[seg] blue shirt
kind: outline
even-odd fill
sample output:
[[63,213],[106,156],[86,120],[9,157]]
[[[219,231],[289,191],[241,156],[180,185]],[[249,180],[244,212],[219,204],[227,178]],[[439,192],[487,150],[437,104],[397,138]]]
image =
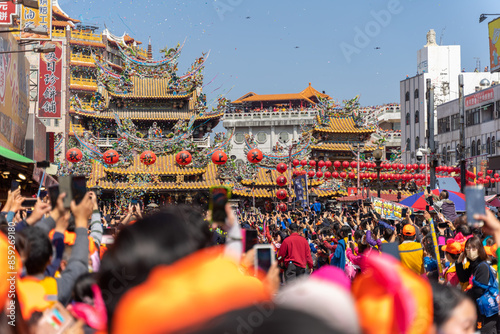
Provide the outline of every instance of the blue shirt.
[[345,252],[346,246],[344,239],[341,239],[338,243],[337,247],[333,256],[331,259],[331,265],[335,266],[343,270],[345,270],[346,258]]

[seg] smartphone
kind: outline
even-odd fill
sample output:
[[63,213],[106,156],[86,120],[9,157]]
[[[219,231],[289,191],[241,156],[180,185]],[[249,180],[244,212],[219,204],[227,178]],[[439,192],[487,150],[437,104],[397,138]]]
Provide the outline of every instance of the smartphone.
[[63,200],[64,208],[66,209],[70,209],[71,205],[71,201],[73,200],[72,193],[71,180],[71,176],[60,176],[58,182],[59,180],[59,192],[60,194],[65,193],[66,195]]
[[482,186],[471,186],[465,188],[466,203],[466,207],[467,219],[468,225],[474,228],[482,227],[484,223],[482,221],[478,221],[473,218],[475,214],[480,214],[485,215],[485,199],[484,201],[485,191]]
[[349,233],[348,236],[348,241],[351,242],[353,241],[352,234],[353,233]]
[[60,193],[59,191],[59,187],[58,185],[54,185],[56,186],[49,187],[48,191],[49,193],[50,201],[52,209],[56,207],[58,198]]
[[11,183],[11,192],[12,192],[18,189],[19,187],[19,182],[15,180],[12,180]]
[[34,207],[37,202],[37,199],[29,198],[31,199],[26,199],[22,202],[21,206],[24,208],[30,208]]
[[84,197],[87,192],[86,181],[87,183],[86,177],[80,176],[73,176],[72,179],[72,196],[75,203],[77,205],[82,201]]
[[430,206],[428,205],[426,205],[426,209],[424,209],[428,212],[430,212]]
[[136,205],[138,202],[138,200],[136,199],[132,199],[131,202],[132,205]]
[[245,253],[252,249],[258,242],[258,234],[257,230],[253,229],[243,229],[242,232],[242,243],[244,248],[243,251]]
[[103,235],[114,235],[116,233],[116,229],[112,227],[110,228],[104,228],[103,231]]
[[431,191],[430,186],[427,186],[427,193],[430,194],[431,194]]
[[275,261],[274,250],[272,245],[268,244],[259,244],[254,246],[255,251],[254,264],[255,272],[255,276],[257,276],[257,273],[260,271],[267,273],[272,265]]
[[401,218],[406,217],[408,210],[407,208],[404,208],[402,209]]
[[218,186],[216,187],[211,187],[210,190],[209,209],[212,213],[211,218],[212,222],[218,223],[220,224],[224,224],[227,217],[225,207],[231,195],[230,188],[222,186]]

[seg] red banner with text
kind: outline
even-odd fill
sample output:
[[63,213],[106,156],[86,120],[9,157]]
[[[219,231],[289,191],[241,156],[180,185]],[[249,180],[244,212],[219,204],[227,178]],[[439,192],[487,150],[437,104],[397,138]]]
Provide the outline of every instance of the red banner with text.
[[61,106],[62,66],[62,46],[61,42],[55,41],[51,41],[50,43],[56,46],[55,52],[40,54],[39,75],[39,110],[38,117],[43,118],[61,118]]

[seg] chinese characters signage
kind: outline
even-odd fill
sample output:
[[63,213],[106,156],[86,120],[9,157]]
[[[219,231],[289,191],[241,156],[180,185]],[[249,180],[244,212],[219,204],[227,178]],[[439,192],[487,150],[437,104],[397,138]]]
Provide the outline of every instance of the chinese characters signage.
[[[304,208],[308,206],[307,197],[307,186],[308,188],[307,181],[307,177],[306,175],[302,175],[293,179],[294,188],[296,199],[296,201],[300,203],[300,205]],[[306,192],[304,195],[304,191]]]
[[500,71],[500,54],[499,56],[500,48],[500,18],[492,21],[488,24],[489,36],[490,63],[490,70],[493,72]]
[[474,105],[489,101],[494,99],[494,91],[491,87],[490,89],[481,91],[474,94],[465,98],[465,107],[470,107]]
[[21,26],[20,24],[22,30],[29,27],[34,28],[38,27],[46,29],[48,33],[47,35],[38,34],[30,32],[20,31],[20,39],[41,40],[51,40],[52,26],[52,0],[38,0],[39,9],[35,9],[21,6]]
[[403,208],[407,208],[408,212],[411,213],[412,209],[406,206],[376,197],[372,197],[372,202],[374,205],[374,209],[381,217],[383,219],[400,220],[405,218],[401,216]]
[[17,14],[17,6],[12,2],[0,2],[0,25],[12,25],[13,23],[13,16]]
[[61,102],[62,58],[62,42],[52,41],[50,43],[56,46],[55,52],[44,54],[40,54],[39,75],[39,112],[38,117],[43,118],[61,118]]

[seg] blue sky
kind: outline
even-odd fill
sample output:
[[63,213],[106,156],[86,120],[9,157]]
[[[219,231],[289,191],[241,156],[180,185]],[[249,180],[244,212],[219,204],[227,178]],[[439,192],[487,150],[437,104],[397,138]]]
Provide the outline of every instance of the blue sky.
[[[311,82],[314,87],[340,101],[360,94],[362,105],[373,105],[399,101],[399,81],[416,73],[416,53],[426,42],[426,33],[431,28],[435,29],[438,43],[442,40],[442,45],[461,44],[463,67],[472,72],[476,64],[475,56],[480,58],[482,67],[489,65],[487,24],[494,16],[479,25],[478,18],[481,13],[500,13],[500,4],[497,0],[469,1],[394,0],[372,1],[358,0],[348,1],[326,0],[309,1],[221,0],[162,1],[126,0],[58,0],[61,6],[68,14],[85,22],[105,25],[115,34],[120,35],[125,31],[146,45],[151,35],[155,57],[159,57],[159,49],[166,45],[172,46],[187,39],[179,65],[180,71],[186,71],[195,58],[205,51],[212,50],[205,70],[205,90],[209,101],[215,100],[220,93],[233,100],[250,91],[263,94],[299,92]],[[357,27],[361,30],[372,29],[367,41],[352,54],[349,62],[340,45],[356,46],[354,41]],[[384,17],[383,25],[376,25],[373,13],[391,13]]]

